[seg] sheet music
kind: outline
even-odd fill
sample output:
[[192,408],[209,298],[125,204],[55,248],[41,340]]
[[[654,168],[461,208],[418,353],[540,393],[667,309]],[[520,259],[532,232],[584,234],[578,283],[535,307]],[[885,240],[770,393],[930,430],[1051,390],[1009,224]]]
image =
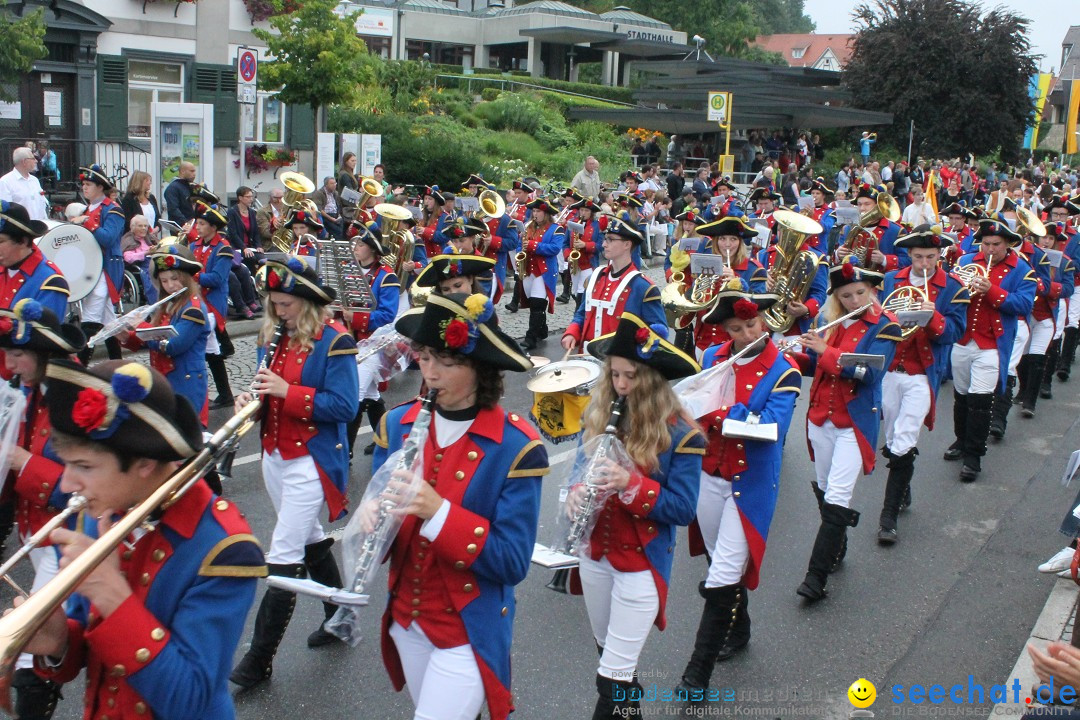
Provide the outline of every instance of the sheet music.
[[566,226],[569,231],[573,233],[582,234],[584,231],[585,227],[583,223],[575,222],[568,222]]
[[269,576],[266,583],[273,587],[312,596],[331,603],[344,606],[366,606],[370,600],[368,595],[348,591],[343,589],[330,587],[309,579],[291,578],[280,576]]
[[884,355],[872,354],[848,353],[841,353],[838,359],[838,365],[841,367],[848,367],[862,365],[874,369],[884,369]]
[[553,569],[577,567],[579,564],[579,558],[559,552],[538,543],[534,543],[534,548],[531,560],[532,563],[548,568]]
[[465,213],[473,213],[480,209],[479,198],[472,196],[463,196],[456,199],[456,207]]
[[691,271],[694,275],[699,275],[705,270],[711,269],[715,274],[719,275],[723,270],[725,266],[724,260],[722,256],[703,253],[698,252],[691,255],[691,263],[690,267]]
[[703,240],[702,238],[690,237],[680,239],[679,244],[679,248],[683,251],[689,253],[694,253],[698,252]]

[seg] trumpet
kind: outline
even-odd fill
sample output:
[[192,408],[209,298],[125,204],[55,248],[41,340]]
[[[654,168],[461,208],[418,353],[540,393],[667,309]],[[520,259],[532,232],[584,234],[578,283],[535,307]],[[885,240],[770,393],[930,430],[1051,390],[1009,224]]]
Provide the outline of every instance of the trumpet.
[[[811,329],[811,332],[819,334],[847,320],[858,316],[867,310],[873,307],[873,303],[867,303],[851,312],[818,328]],[[780,353],[787,353],[800,343],[800,339],[797,336],[780,342],[777,346]]]

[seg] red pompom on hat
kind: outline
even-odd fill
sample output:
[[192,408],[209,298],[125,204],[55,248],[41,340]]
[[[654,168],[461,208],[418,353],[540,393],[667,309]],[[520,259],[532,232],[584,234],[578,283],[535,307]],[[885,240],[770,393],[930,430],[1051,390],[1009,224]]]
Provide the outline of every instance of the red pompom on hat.
[[645,327],[641,327],[636,331],[635,336],[635,341],[639,344],[643,344],[649,340],[650,336],[650,332],[649,328]]
[[740,298],[733,305],[735,316],[743,320],[749,320],[757,316],[759,309],[757,304],[745,298]]
[[845,263],[843,266],[841,271],[844,278],[850,280],[854,277],[855,273],[855,267],[850,263]]

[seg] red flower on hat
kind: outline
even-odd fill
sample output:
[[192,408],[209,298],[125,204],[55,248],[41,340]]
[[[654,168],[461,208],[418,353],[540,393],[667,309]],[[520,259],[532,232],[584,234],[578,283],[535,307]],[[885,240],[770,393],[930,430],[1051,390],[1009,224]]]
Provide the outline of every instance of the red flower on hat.
[[101,391],[91,388],[85,388],[79,392],[71,412],[72,418],[76,425],[89,432],[95,430],[100,427],[104,420],[107,412],[107,398]]
[[854,266],[850,263],[845,263],[842,267],[841,273],[845,280],[852,280],[855,275],[855,270]]
[[167,267],[174,267],[176,263],[176,256],[170,255],[165,259],[165,263]]
[[646,327],[641,327],[636,331],[635,336],[635,342],[640,345],[644,343],[649,340],[650,336],[650,330]]
[[691,212],[688,212],[686,218],[689,221],[695,221],[696,217],[695,213]]
[[452,349],[459,349],[464,347],[468,344],[469,338],[469,329],[467,324],[461,319],[455,318],[448,323],[445,330],[445,340],[446,346]]
[[736,317],[743,320],[749,320],[757,316],[758,310],[758,305],[750,300],[743,298],[739,298],[734,304],[734,312]]
[[12,320],[6,317],[2,317],[4,318],[0,318],[0,334],[9,334],[12,330],[14,326]]
[[278,288],[281,284],[281,276],[276,272],[272,271],[268,273],[267,279],[267,283],[270,288]]
[[939,237],[935,235],[930,240],[931,244],[935,247],[939,247],[941,245],[941,241]]
[[300,221],[304,221],[306,219],[306,215],[304,211],[298,211],[296,214],[295,219]]

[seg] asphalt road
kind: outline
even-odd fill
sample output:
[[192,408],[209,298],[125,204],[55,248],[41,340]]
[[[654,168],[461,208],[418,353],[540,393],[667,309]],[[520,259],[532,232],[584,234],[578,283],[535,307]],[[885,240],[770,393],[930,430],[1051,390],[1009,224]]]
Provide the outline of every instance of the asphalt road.
[[[843,568],[829,579],[830,597],[809,608],[794,593],[805,571],[819,516],[808,484],[813,475],[803,428],[807,400],[800,400],[785,452],[781,491],[759,587],[749,596],[754,636],[747,651],[717,668],[712,685],[730,689],[735,700],[703,708],[698,716],[754,714],[760,717],[845,718],[852,709],[845,692],[861,676],[876,684],[879,698],[872,708],[877,718],[933,710],[934,706],[895,706],[889,698],[892,685],[968,683],[968,675],[987,686],[1005,681],[1049,593],[1055,577],[1037,574],[1035,567],[1065,543],[1056,528],[1077,490],[1059,483],[1068,455],[1080,445],[1080,376],[1068,385],[1055,384],[1055,400],[1040,402],[1037,420],[1023,420],[1014,412],[1006,441],[992,445],[980,481],[967,486],[956,479],[959,466],[940,459],[951,438],[952,387],[945,385],[939,405],[939,429],[922,433],[912,508],[900,517],[900,543],[888,549],[875,544],[877,521],[886,473],[883,459],[874,475],[860,479],[852,505],[863,513],[861,525],[849,531],[850,548]],[[319,602],[302,598],[277,656],[272,681],[236,697],[237,717],[243,720],[307,717],[412,718],[412,706],[406,693],[394,693],[380,660],[378,630],[384,598],[377,596],[367,611],[367,635],[357,649],[340,646],[309,650],[303,641],[323,617]],[[552,573],[536,566],[518,589],[512,682],[519,719],[590,717],[594,699],[595,652],[582,599],[544,589]],[[674,687],[690,653],[702,602],[695,589],[705,573],[704,559],[687,557],[683,531],[677,551],[669,598],[667,631],[651,633],[638,667],[643,686]],[[256,439],[248,437],[239,452],[235,478],[226,485],[226,495],[240,504],[260,540],[267,543],[275,520],[260,477]],[[553,468],[545,483],[542,527],[552,521],[558,485],[569,469],[569,446],[548,446]],[[509,376],[504,408],[525,413],[532,402],[522,376]],[[396,378],[386,396],[391,404],[409,399],[419,387],[417,371]],[[368,458],[358,453],[349,493],[356,503],[371,473]],[[81,688],[73,683],[55,717],[79,718]],[[235,387],[247,384],[254,361],[238,358],[232,367]],[[651,716],[679,715],[672,703],[646,703]],[[959,708],[969,717],[986,717],[990,703]],[[559,357],[555,335],[536,352]],[[236,658],[243,654],[252,629],[253,611]],[[507,318],[507,326],[525,324],[521,313]],[[371,439],[366,427],[357,443],[358,450]],[[211,417],[214,427],[226,418],[220,410]],[[249,339],[237,343],[241,356],[249,349]],[[373,587],[386,587],[384,569]]]

